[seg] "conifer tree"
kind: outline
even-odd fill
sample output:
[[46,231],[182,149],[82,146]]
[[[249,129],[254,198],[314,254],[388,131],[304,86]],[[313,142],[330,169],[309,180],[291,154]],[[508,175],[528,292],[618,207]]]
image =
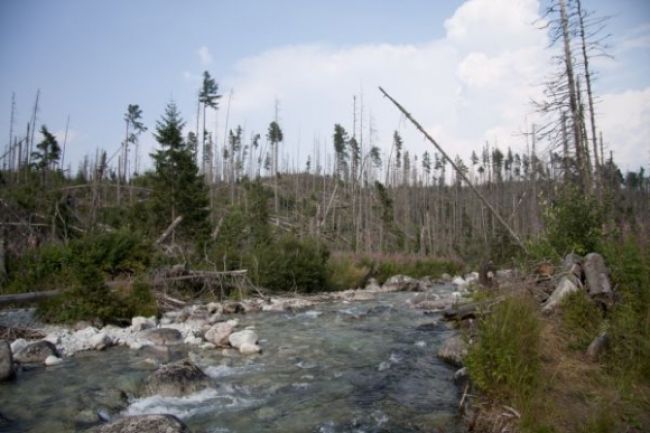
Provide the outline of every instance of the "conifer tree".
[[152,195],[152,204],[156,226],[160,228],[164,228],[179,216],[183,215],[183,220],[179,227],[180,234],[184,237],[201,240],[206,239],[210,232],[207,188],[202,177],[198,175],[198,168],[194,160],[191,149],[183,139],[182,131],[184,123],[174,102],[172,102],[167,105],[165,113],[161,120],[157,122],[154,137],[162,147],[152,155],[155,165],[154,188]]

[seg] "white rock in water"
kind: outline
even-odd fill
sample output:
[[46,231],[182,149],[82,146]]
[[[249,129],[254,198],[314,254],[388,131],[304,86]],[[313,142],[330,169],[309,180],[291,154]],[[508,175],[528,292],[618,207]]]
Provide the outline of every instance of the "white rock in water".
[[62,359],[58,357],[53,355],[50,355],[45,359],[44,364],[47,366],[52,366],[57,365],[62,363],[63,361]]
[[229,341],[229,336],[232,334],[234,327],[231,323],[227,322],[221,322],[214,325],[206,332],[204,337],[206,341],[213,343],[217,346],[221,346],[226,345]]
[[15,354],[21,350],[29,344],[25,339],[19,338],[12,342],[10,346],[11,348],[12,353]]
[[208,313],[212,315],[215,314],[219,314],[219,315],[223,314],[223,307],[221,303],[213,302],[211,302],[207,304],[207,309]]
[[206,342],[202,344],[199,347],[204,350],[209,350],[214,349],[217,347],[212,343]]
[[198,345],[202,344],[204,340],[201,338],[193,335],[189,335],[184,339],[184,343],[187,344],[194,345]]
[[229,341],[232,346],[238,349],[244,344],[247,343],[252,345],[256,345],[258,338],[257,334],[251,330],[244,330],[238,332],[232,333],[229,337]]
[[245,355],[250,354],[254,354],[259,353],[261,352],[261,348],[256,344],[251,344],[247,342],[245,342],[240,345],[239,350],[240,353]]
[[113,340],[107,335],[103,332],[100,332],[90,338],[88,342],[91,348],[95,350],[102,350],[112,345],[113,345]]
[[141,316],[137,316],[132,318],[132,322],[131,326],[134,331],[141,331],[147,329],[154,328],[156,325],[155,317],[153,318],[146,318]]
[[465,281],[462,277],[458,276],[457,276],[453,278],[452,283],[453,284],[460,287],[469,285],[468,284],[467,281]]

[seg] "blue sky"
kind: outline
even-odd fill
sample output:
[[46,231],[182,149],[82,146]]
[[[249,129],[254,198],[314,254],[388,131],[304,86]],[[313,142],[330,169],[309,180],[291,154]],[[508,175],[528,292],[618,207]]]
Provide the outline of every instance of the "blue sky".
[[[426,149],[424,144],[375,93],[375,85],[384,84],[451,149],[465,158],[471,149],[479,149],[485,140],[522,150],[524,141],[514,133],[534,121],[528,103],[544,65],[544,35],[528,24],[541,9],[536,0],[406,1],[157,1],[3,0],[0,5],[0,149],[4,149],[9,133],[9,116],[12,91],[17,94],[16,129],[23,133],[37,87],[41,89],[40,121],[61,134],[68,114],[71,118],[68,160],[76,164],[84,154],[94,154],[96,148],[116,149],[123,135],[122,116],[128,104],[137,103],[143,108],[145,124],[152,129],[170,98],[177,102],[189,125],[194,125],[195,98],[199,74],[207,68],[220,83],[223,94],[233,89],[230,125],[242,124],[248,132],[263,131],[272,118],[275,98],[279,99],[288,163],[300,164],[316,141],[326,148],[335,121],[351,129],[352,95],[363,93],[368,124],[372,113],[376,134],[373,141],[387,150],[393,128],[401,127],[414,154]],[[650,3],[646,0],[583,0],[585,7],[613,17],[609,23],[615,60],[595,61],[600,77],[596,88],[603,97],[601,118],[606,139],[624,167],[649,163],[650,85]],[[208,124],[217,126],[217,141],[223,135],[224,107]],[[142,139],[145,153],[156,146],[148,132]],[[516,83],[503,92],[504,80]]]

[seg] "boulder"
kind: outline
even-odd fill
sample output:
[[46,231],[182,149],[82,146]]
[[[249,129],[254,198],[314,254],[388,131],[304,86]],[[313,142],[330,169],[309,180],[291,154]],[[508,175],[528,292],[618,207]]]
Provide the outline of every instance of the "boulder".
[[388,292],[399,291],[416,291],[420,289],[419,281],[411,277],[403,275],[396,275],[387,279],[382,287],[384,291],[390,291]]
[[585,258],[583,263],[587,292],[591,297],[601,301],[608,305],[613,301],[613,294],[611,282],[608,269],[602,256],[597,253],[589,253]]
[[14,360],[22,364],[43,364],[49,355],[59,356],[55,345],[48,341],[42,340],[27,345],[14,355]]
[[575,276],[570,274],[562,277],[556,288],[547,300],[542,308],[542,312],[549,314],[556,309],[564,298],[565,297],[570,294],[578,291],[582,286]]
[[258,340],[257,334],[252,330],[244,330],[230,334],[229,339],[230,345],[235,348],[240,349],[243,344],[256,345]]
[[190,433],[189,428],[181,421],[173,415],[163,414],[156,414],[152,415],[141,415],[124,417],[110,423],[96,427],[88,431],[88,433]]
[[602,353],[607,347],[609,344],[609,337],[605,332],[595,338],[590,344],[586,352],[586,355],[589,360],[593,362],[597,361]]
[[233,333],[234,326],[229,322],[221,322],[214,325],[205,333],[204,337],[206,341],[212,343],[217,346],[223,346],[227,345],[229,341],[229,336]]
[[207,304],[207,309],[208,313],[212,315],[217,313],[222,315],[223,311],[223,307],[221,303],[213,302],[211,302]]
[[370,278],[365,288],[366,291],[372,292],[376,292],[380,290],[381,288],[375,278]]
[[240,345],[239,350],[240,353],[246,355],[252,354],[256,354],[261,352],[261,349],[259,345],[246,342],[245,342]]
[[467,343],[459,336],[453,336],[444,341],[437,353],[438,358],[450,364],[457,366],[462,366],[464,359],[467,355]]
[[28,341],[22,338],[18,338],[12,342],[10,346],[11,350],[14,355],[28,345],[29,343]]
[[188,360],[178,362],[161,366],[146,379],[142,395],[159,395],[171,397],[179,397],[199,391],[209,386],[209,378],[200,368]]
[[226,314],[230,314],[245,313],[245,309],[243,305],[239,302],[233,301],[226,301],[223,305],[223,313]]
[[0,382],[9,379],[13,377],[14,373],[13,357],[10,345],[8,343],[6,340],[0,340]]
[[451,283],[459,288],[466,288],[468,285],[467,281],[465,281],[462,277],[458,276],[457,276],[452,279]]
[[182,340],[182,336],[181,332],[176,329],[170,328],[159,328],[150,330],[146,334],[146,338],[154,344],[157,345],[163,345],[180,343]]
[[88,339],[88,344],[92,350],[102,350],[113,345],[113,341],[107,334],[103,332],[99,332]]
[[62,359],[56,356],[52,355],[50,355],[44,360],[44,364],[47,366],[54,366],[62,363],[63,361]]
[[136,332],[148,329],[154,328],[156,325],[155,319],[143,317],[141,316],[137,316],[132,318],[131,325],[132,330]]

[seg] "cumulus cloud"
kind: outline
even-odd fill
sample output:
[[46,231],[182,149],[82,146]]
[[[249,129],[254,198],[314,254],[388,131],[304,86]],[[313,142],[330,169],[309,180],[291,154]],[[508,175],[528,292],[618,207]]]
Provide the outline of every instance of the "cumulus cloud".
[[597,121],[604,132],[604,141],[606,148],[614,152],[615,160],[621,162],[621,168],[628,170],[637,170],[641,165],[650,166],[650,87],[640,90],[631,90],[615,94],[606,94],[602,96],[602,101],[599,108],[600,115]]
[[[431,148],[378,91],[376,86],[381,85],[408,109],[440,142],[450,154],[468,158],[472,150],[480,150],[486,140],[503,148],[510,146],[520,152],[527,148],[521,133],[537,120],[530,101],[541,97],[541,85],[550,68],[547,36],[533,24],[540,18],[538,0],[467,0],[445,22],[446,36],[418,45],[372,44],[341,47],[314,44],[283,46],[240,60],[222,81],[224,93],[233,88],[234,92],[230,106],[229,125],[243,124],[249,131],[264,132],[273,115],[276,99],[280,104],[280,120],[286,140],[284,148],[288,159],[299,153],[304,160],[317,141],[325,152],[331,152],[331,137],[334,123],[340,123],[351,132],[353,123],[353,95],[357,95],[357,109],[363,99],[363,117],[357,116],[357,128],[362,121],[367,145],[372,118],[373,144],[378,145],[388,154],[393,130],[398,129],[404,137],[405,148],[415,155]],[[610,139],[616,139],[620,149],[638,145],[649,133],[636,135],[644,126],[642,119],[646,119],[649,96],[645,91],[626,95],[607,95],[603,97],[602,127],[630,131]],[[625,104],[638,114],[631,116],[620,115],[626,111],[616,111]],[[220,119],[225,116],[225,97],[221,102]],[[631,158],[630,153],[621,150],[620,158]],[[640,115],[637,123],[630,120]]]
[[197,51],[201,65],[206,66],[210,65],[213,61],[213,57],[209,50],[206,46],[201,46]]

